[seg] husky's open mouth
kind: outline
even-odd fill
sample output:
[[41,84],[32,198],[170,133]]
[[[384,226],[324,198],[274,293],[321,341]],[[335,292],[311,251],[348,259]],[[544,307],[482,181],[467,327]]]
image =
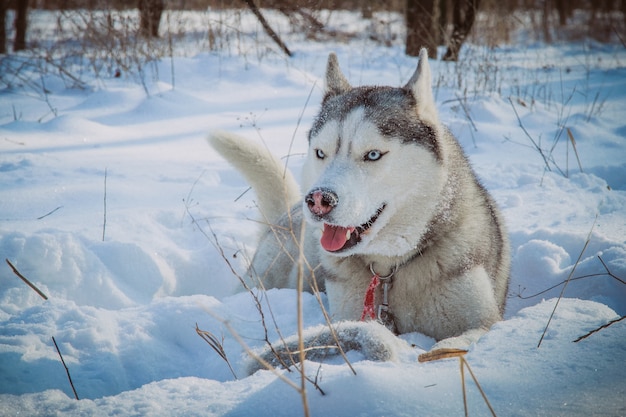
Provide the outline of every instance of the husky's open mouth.
[[385,208],[387,204],[383,204],[368,221],[359,226],[349,226],[347,227],[332,225],[325,223],[322,235],[320,242],[323,248],[327,251],[337,253],[351,248],[358,244],[361,240],[361,235],[367,232],[377,219]]

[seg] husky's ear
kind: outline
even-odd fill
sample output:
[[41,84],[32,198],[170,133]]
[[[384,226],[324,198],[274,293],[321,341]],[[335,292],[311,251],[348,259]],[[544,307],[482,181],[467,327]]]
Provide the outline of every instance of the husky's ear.
[[432,78],[428,58],[427,50],[423,47],[420,51],[418,64],[416,70],[404,88],[412,92],[417,103],[417,110],[418,114],[422,120],[429,122],[434,125],[438,124],[438,116],[432,92]]
[[326,83],[324,99],[341,94],[348,91],[352,88],[340,69],[337,57],[335,53],[330,53],[328,59],[326,73]]

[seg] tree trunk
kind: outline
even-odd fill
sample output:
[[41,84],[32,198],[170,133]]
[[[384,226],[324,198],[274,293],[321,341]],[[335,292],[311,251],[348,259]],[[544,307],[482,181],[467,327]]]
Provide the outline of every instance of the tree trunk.
[[567,18],[571,16],[571,6],[570,1],[566,0],[556,0],[555,4],[558,13],[559,21],[559,26],[565,26],[567,22]]
[[438,29],[438,36],[437,43],[440,44],[444,42],[447,37],[447,33],[449,18],[449,12],[451,9],[451,0],[440,0]]
[[160,21],[162,13],[164,9],[164,0],[138,0],[138,6],[140,17],[140,32],[143,36],[157,38],[158,36]]
[[373,6],[372,2],[365,0],[361,0],[360,4],[361,14],[363,19],[371,19],[373,16]]
[[543,8],[542,21],[542,29],[545,43],[551,43],[552,39],[550,31],[550,18],[552,10],[552,0],[544,0]]
[[16,33],[14,41],[14,48],[13,48],[15,52],[20,51],[26,49],[26,41],[27,19],[28,0],[17,0],[16,4],[16,8],[15,27]]
[[461,46],[464,42],[472,29],[480,2],[480,0],[454,0],[453,5],[453,31],[450,38],[448,48],[443,58],[446,61],[457,61]]
[[427,47],[429,58],[437,58],[437,53],[439,26],[439,0],[406,0],[406,15],[405,13],[407,31],[405,53],[410,56],[418,56],[421,48]]
[[7,6],[8,1],[4,0],[0,0],[0,54],[6,54],[6,29],[5,31],[6,23],[5,24],[6,17]]

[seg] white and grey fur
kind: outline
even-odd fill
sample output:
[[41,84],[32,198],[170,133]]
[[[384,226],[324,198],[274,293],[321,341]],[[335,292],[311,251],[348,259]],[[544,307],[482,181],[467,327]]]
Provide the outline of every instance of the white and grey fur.
[[[243,174],[255,190],[262,215],[267,221],[248,274],[261,279],[265,287],[296,287],[301,225],[306,222],[303,252],[319,287],[327,292],[331,319],[345,325],[360,320],[364,296],[372,277],[371,269],[381,276],[393,273],[388,302],[393,320],[386,324],[396,333],[420,332],[437,340],[436,348],[466,348],[502,318],[509,282],[509,245],[503,221],[494,201],[477,179],[458,142],[439,120],[432,93],[430,69],[426,52],[422,49],[416,71],[404,87],[351,87],[339,68],[336,56],[331,54],[328,61],[325,93],[320,110],[309,133],[309,151],[303,170],[304,200],[300,195],[291,174],[286,175],[282,164],[263,147],[228,133],[218,132],[209,137],[211,145]],[[320,242],[323,227],[347,234],[345,238],[334,238],[329,234]],[[382,302],[379,288],[375,302]],[[357,333],[361,324],[353,323]],[[314,278],[308,273],[307,282]]]

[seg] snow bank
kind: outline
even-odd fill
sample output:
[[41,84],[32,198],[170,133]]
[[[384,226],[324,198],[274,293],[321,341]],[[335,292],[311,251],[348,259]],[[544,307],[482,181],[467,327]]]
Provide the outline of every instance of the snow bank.
[[[555,303],[553,299],[522,310],[514,317],[498,324],[465,356],[497,414],[521,416],[619,415],[624,409],[623,363],[626,358],[626,348],[622,342],[626,324],[621,322],[577,343],[571,341],[617,316],[612,310],[596,302],[571,299],[562,300],[540,348],[536,345]],[[32,394],[1,396],[0,412],[39,416],[63,414],[68,416],[89,415],[167,415],[242,416],[253,415],[292,416],[301,412],[302,407],[298,393],[271,373],[263,371],[241,380],[225,382],[198,377],[167,378],[112,396],[76,401],[58,390],[48,390]],[[312,415],[457,415],[463,412],[462,395],[458,359],[451,359],[423,364],[417,363],[417,351],[394,362],[373,362],[359,360],[358,355],[350,355],[357,375],[351,374],[346,365],[306,362],[305,368],[324,390],[324,395],[309,385],[308,396]],[[468,403],[471,414],[483,415],[489,413],[476,387],[467,377]],[[200,360],[201,345],[183,352],[196,366],[209,364]],[[187,367],[180,358],[170,357],[173,366]],[[281,371],[290,379],[299,384],[298,375]],[[169,300],[163,304],[173,307],[182,303]],[[163,316],[171,311],[165,307]],[[112,368],[121,365],[114,361]]]

